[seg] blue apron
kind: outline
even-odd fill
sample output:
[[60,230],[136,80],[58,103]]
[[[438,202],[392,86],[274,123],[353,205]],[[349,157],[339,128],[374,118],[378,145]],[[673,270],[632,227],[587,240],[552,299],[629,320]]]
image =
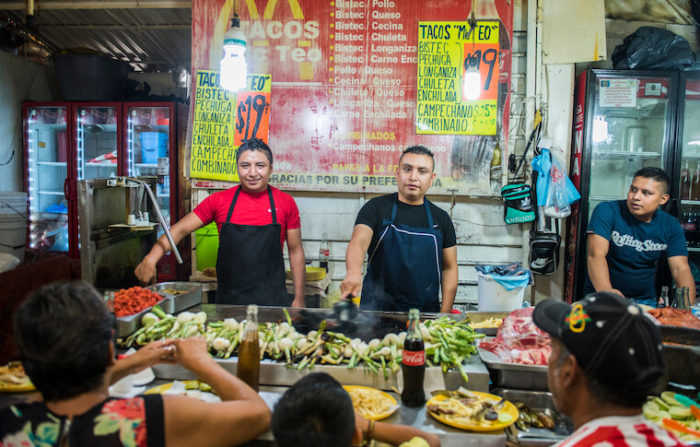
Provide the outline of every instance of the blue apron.
[[390,219],[384,219],[382,223],[383,229],[379,240],[369,260],[369,266],[363,282],[360,305],[361,310],[406,311],[414,307],[424,312],[440,312],[439,291],[441,280],[442,254],[442,236],[439,230],[434,229],[432,215],[427,200],[424,201],[428,224],[428,228],[415,228],[394,223],[398,206],[395,198]]

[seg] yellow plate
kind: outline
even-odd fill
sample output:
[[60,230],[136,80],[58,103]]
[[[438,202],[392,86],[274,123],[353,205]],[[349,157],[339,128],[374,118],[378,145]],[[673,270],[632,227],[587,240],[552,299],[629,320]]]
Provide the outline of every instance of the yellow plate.
[[[173,382],[170,382],[156,386],[145,391],[144,394],[163,394],[172,388]],[[198,386],[194,389],[199,389],[198,380],[189,380],[185,381],[180,381],[186,388],[189,386]]]
[[34,391],[35,388],[31,381],[27,381],[26,383],[20,384],[0,383],[0,393],[12,393],[19,392]]
[[385,392],[375,388],[363,386],[356,386],[346,385],[342,387],[350,394],[354,391],[367,391],[375,394],[379,397],[382,397],[391,402],[391,406],[385,411],[379,414],[370,415],[366,415],[366,412],[361,409],[363,408],[356,408],[365,419],[372,420],[382,420],[392,415],[399,407],[396,400],[389,394]]
[[[319,267],[307,266],[305,273],[305,281],[319,281],[325,278],[326,274],[326,269]],[[286,276],[288,279],[292,279],[291,269],[286,271]]]
[[[429,410],[428,413],[437,420],[447,425],[461,429],[481,432],[499,430],[507,427],[517,421],[519,413],[516,407],[510,401],[505,401],[502,409],[498,411],[499,419],[484,426],[484,421],[477,423],[478,422],[470,423],[451,420],[443,414],[436,414]],[[470,391],[480,398],[492,399],[495,403],[501,400],[501,397],[486,393]],[[449,398],[443,395],[437,395],[429,399],[426,406],[440,402]],[[506,421],[500,419],[510,416],[510,420]]]

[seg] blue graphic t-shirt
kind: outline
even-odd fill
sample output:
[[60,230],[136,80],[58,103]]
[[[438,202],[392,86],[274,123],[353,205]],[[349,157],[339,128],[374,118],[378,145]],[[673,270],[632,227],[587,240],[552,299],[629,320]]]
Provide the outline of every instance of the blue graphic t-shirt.
[[[608,240],[610,244],[608,253],[606,257],[608,265],[612,287],[619,290],[628,298],[640,300],[655,299],[655,274],[656,262],[664,252],[668,258],[676,256],[688,256],[683,230],[678,219],[658,209],[650,222],[643,222],[630,214],[625,200],[601,202],[593,211],[587,231],[588,234],[594,233]],[[584,294],[595,291],[587,274]]]

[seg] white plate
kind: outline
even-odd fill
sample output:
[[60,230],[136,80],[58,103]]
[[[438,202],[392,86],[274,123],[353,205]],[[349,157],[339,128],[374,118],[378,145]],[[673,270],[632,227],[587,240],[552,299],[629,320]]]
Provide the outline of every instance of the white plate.
[[153,370],[149,367],[138,373],[132,375],[132,383],[136,386],[145,385],[152,382],[155,378]]
[[145,391],[146,387],[144,386],[132,386],[129,391],[124,393],[116,391],[113,386],[109,388],[109,395],[113,397],[125,398],[129,398],[141,394]]

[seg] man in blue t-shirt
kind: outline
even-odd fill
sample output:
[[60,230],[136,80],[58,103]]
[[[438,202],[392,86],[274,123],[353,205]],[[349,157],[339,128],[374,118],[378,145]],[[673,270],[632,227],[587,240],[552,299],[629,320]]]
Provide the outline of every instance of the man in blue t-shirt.
[[584,293],[605,290],[612,290],[640,303],[656,307],[655,278],[656,263],[663,253],[667,256],[670,270],[677,287],[688,287],[691,301],[695,300],[695,283],[690,270],[685,238],[678,219],[658,209],[669,200],[669,179],[664,171],[658,168],[648,167],[635,172],[626,200],[602,202],[593,211],[587,231],[587,276]]

